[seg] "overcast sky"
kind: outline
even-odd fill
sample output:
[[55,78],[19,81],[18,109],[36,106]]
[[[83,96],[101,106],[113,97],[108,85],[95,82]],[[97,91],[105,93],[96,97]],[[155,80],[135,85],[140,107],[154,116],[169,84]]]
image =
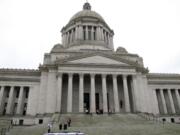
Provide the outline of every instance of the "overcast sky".
[[[115,32],[114,41],[115,49],[119,46],[125,47],[128,52],[136,54],[143,57],[145,66],[149,68],[150,72],[180,73],[180,0],[88,0],[92,6],[92,10],[98,12]],[[70,18],[77,12],[81,10],[83,5],[86,0],[0,0],[0,68],[23,68],[38,69],[39,64],[43,62],[43,56],[45,52],[49,52],[55,43],[61,43],[61,35],[60,31],[63,26],[67,24]]]

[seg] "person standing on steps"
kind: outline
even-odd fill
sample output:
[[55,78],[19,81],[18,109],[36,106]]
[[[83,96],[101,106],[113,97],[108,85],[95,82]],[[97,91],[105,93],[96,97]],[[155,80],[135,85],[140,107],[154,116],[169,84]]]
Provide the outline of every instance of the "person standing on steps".
[[68,127],[72,126],[71,125],[71,118],[69,118],[67,122],[68,123]]
[[48,133],[52,132],[51,131],[52,126],[49,122],[48,124]]

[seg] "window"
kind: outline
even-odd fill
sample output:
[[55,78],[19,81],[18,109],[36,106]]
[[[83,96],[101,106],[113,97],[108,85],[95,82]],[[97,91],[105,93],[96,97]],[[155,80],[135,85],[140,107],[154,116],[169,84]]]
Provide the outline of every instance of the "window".
[[20,119],[19,121],[19,125],[23,125],[24,121],[25,120]]
[[39,119],[39,124],[43,124],[43,119]]
[[167,120],[164,118],[161,120],[164,122]]
[[75,27],[72,31],[72,43],[75,39]]
[[175,122],[174,118],[171,118],[171,122],[174,123]]
[[86,28],[87,27],[83,26],[83,39],[86,40]]
[[96,39],[96,27],[94,27],[93,36],[95,37],[93,37],[95,41]]

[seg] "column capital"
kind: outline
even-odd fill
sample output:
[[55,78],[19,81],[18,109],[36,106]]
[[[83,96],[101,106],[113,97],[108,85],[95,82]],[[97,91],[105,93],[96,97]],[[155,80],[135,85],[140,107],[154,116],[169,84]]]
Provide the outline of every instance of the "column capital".
[[82,77],[84,76],[84,73],[79,73],[79,76]]
[[1,89],[6,87],[3,85],[0,86]]
[[113,78],[115,78],[119,75],[116,74],[112,74]]
[[57,74],[57,77],[62,76],[64,74],[60,72]]
[[107,74],[101,74],[102,78],[106,78],[107,76]]
[[122,78],[127,78],[128,75],[126,74],[121,75],[124,77]]
[[91,73],[90,76],[94,78],[96,74],[95,73]]
[[68,73],[68,77],[72,77],[73,75],[73,73]]

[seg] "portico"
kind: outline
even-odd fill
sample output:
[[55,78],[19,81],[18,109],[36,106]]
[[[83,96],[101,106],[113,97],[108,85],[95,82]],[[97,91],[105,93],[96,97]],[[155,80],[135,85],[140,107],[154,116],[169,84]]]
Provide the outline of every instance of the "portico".
[[[97,110],[102,110],[104,114],[105,113],[112,112],[116,113],[125,112],[129,112],[133,110],[130,110],[129,92],[132,89],[128,89],[128,82],[127,77],[133,78],[132,77],[132,75],[122,74],[115,74],[89,73],[83,72],[85,73],[79,72],[70,73],[64,72],[65,73],[62,72],[58,74],[58,80],[62,80],[63,81],[58,81],[58,87],[57,91],[59,99],[57,105],[57,112],[78,113],[84,113],[86,108],[90,113],[96,113]],[[91,106],[87,106],[84,102],[84,93],[89,93],[89,105]],[[63,98],[68,100],[63,103],[59,100]],[[65,93],[62,93],[62,87],[63,88],[67,89],[63,91]],[[67,84],[61,84],[66,81],[68,79]],[[62,97],[62,95],[66,95],[66,97]],[[79,109],[72,109],[76,107]],[[73,95],[78,95],[78,97],[77,97]],[[97,97],[98,99],[100,101],[97,101]],[[98,95],[99,97],[96,96]]]

